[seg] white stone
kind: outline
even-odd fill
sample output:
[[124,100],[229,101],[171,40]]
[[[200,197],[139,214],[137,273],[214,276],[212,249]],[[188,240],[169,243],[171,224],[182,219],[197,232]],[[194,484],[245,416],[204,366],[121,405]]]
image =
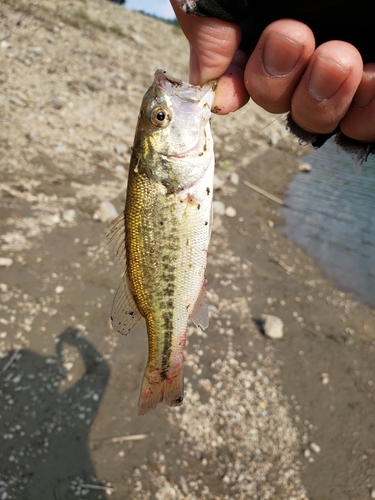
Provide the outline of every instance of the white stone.
[[57,294],[61,294],[64,290],[64,287],[60,285],[61,286],[57,286],[55,289],[55,293]]
[[311,171],[311,165],[307,163],[303,162],[302,161],[299,165],[299,171],[307,173]]
[[0,45],[2,49],[6,50],[11,47],[10,46],[10,45],[6,40],[2,40],[4,41],[1,41]]
[[225,183],[225,180],[221,179],[219,176],[215,175],[214,176],[214,183],[213,181],[214,190],[220,189]]
[[262,315],[263,323],[263,327],[265,335],[270,338],[275,339],[279,339],[283,338],[283,321],[279,318],[272,315],[264,314]]
[[319,445],[314,442],[311,442],[309,446],[310,446],[310,448],[313,452],[317,454],[321,452],[321,449]]
[[10,267],[13,263],[13,259],[6,257],[0,257],[0,267]]
[[230,182],[235,185],[238,185],[240,181],[240,179],[239,175],[235,172],[233,172],[230,176]]
[[214,214],[219,215],[224,215],[225,213],[225,206],[223,202],[219,201],[214,201],[213,204],[213,210]]
[[233,218],[235,217],[237,213],[234,207],[230,206],[228,206],[225,210],[225,215],[228,217]]
[[100,204],[99,210],[96,213],[98,219],[102,222],[108,222],[114,219],[118,216],[118,213],[114,205],[109,201],[105,201]]
[[63,218],[66,222],[70,222],[70,223],[74,221],[76,216],[76,211],[73,209],[68,209],[63,212]]

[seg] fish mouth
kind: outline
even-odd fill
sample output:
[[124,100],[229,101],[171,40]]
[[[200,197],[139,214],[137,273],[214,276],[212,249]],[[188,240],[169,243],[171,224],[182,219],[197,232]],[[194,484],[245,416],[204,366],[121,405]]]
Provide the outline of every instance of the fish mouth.
[[[211,110],[214,94],[217,86],[217,80],[211,80],[201,87],[201,86],[189,84],[179,79],[172,76],[165,71],[160,69],[158,69],[155,73],[154,81],[157,86],[167,93],[175,95],[182,100],[189,102],[198,102],[206,100]],[[212,96],[207,96],[208,92],[212,92]]]

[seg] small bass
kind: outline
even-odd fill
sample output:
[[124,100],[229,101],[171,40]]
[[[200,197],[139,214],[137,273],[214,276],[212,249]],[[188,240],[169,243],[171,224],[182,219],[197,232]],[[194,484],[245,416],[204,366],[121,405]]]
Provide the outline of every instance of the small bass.
[[183,379],[183,349],[185,345],[188,318],[204,330],[208,325],[208,314],[205,284],[205,271],[211,230],[214,165],[213,142],[209,122],[216,83],[211,81],[202,87],[190,85],[170,76],[164,71],[158,70],[155,74],[154,82],[143,98],[137,124],[130,165],[125,211],[109,225],[108,240],[124,264],[124,274],[114,299],[111,316],[113,328],[123,334],[129,333],[144,316],[147,326],[149,350],[138,405],[138,414],[144,414],[161,402],[171,406],[181,405],[184,396]]

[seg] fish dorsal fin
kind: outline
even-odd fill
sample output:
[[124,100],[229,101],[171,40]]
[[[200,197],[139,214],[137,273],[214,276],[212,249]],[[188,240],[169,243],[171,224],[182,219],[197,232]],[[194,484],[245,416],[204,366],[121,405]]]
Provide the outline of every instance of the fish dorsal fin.
[[207,328],[209,323],[208,312],[208,303],[206,291],[206,280],[203,281],[202,287],[192,312],[190,318],[195,325],[195,326],[199,327],[203,330]]
[[123,212],[117,218],[112,221],[108,227],[107,240],[119,259],[123,261],[125,270],[125,274],[122,278],[114,299],[112,307],[111,319],[113,328],[118,332],[122,334],[127,334],[139,323],[142,318],[129,285],[129,281],[126,272],[126,259],[125,236],[125,216]]
[[126,335],[134,328],[135,328],[142,318],[142,316],[138,308],[129,286],[129,282],[126,273],[125,273],[121,281],[113,302],[111,315],[112,325],[115,330],[120,333]]

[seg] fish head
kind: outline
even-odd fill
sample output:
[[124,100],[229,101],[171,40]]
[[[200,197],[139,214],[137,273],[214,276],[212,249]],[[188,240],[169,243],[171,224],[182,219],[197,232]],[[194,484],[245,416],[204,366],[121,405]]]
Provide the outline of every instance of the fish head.
[[213,143],[209,123],[216,84],[214,80],[201,87],[188,84],[170,76],[165,71],[159,70],[155,74],[154,82],[145,95],[142,103],[137,126],[135,141],[133,149],[141,161],[138,161],[138,171],[165,185],[170,192],[180,191],[192,185],[204,175],[205,170],[213,159]]

